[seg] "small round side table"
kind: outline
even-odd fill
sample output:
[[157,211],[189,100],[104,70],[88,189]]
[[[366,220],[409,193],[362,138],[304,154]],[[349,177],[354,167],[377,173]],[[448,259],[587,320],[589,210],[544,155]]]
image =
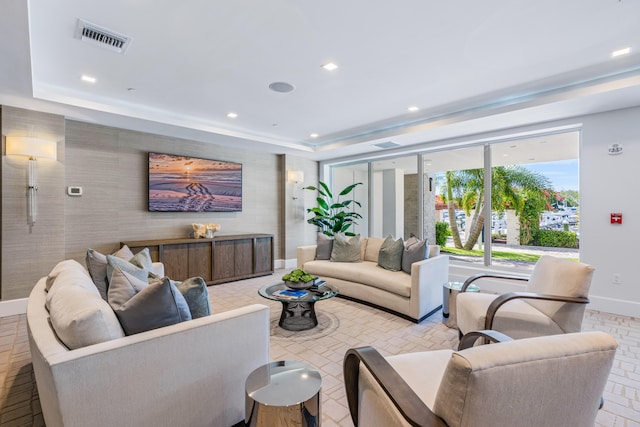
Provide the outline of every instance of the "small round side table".
[[[462,282],[445,282],[443,285],[443,300],[442,311],[445,325],[450,328],[457,328],[457,321],[456,298],[462,288],[463,284]],[[467,292],[479,292],[480,288],[476,285],[470,284],[466,291]]]
[[252,427],[262,426],[277,427],[282,426],[317,427],[321,426],[321,406],[320,395],[322,380],[319,372],[309,365],[294,361],[278,361],[261,366],[253,371],[246,380],[246,402],[245,425]]

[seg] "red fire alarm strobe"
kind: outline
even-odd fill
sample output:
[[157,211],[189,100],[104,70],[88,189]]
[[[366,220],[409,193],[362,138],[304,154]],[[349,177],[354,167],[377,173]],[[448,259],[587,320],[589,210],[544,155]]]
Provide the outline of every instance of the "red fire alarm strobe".
[[613,224],[622,224],[622,213],[611,213],[610,216],[610,223]]

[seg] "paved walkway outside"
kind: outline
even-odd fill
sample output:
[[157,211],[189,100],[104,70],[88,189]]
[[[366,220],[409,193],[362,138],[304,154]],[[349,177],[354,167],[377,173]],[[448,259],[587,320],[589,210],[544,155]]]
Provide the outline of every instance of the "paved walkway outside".
[[[544,255],[549,255],[561,258],[579,259],[579,249],[567,248],[554,248],[535,246],[511,245],[497,243],[493,243],[492,248],[493,251],[508,252],[515,252],[527,254]],[[510,267],[533,269],[534,263],[524,261],[497,259],[492,259],[492,265]],[[478,257],[450,254],[450,259],[456,261],[463,261],[483,265],[484,261],[483,257]],[[451,237],[449,239],[446,247],[454,247]]]

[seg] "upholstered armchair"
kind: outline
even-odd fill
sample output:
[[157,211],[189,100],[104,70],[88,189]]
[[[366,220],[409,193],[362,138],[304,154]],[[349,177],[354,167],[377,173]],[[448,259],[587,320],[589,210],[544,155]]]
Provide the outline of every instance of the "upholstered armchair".
[[494,331],[483,331],[462,337],[460,351],[440,350],[383,357],[372,347],[352,349],[346,353],[344,361],[344,378],[349,409],[355,426],[446,426],[450,427],[539,426],[568,427],[593,425],[598,411],[602,405],[601,398],[614,359],[617,343],[612,337],[602,332],[588,332],[521,339],[474,347],[473,343],[478,336],[501,342],[506,337]]
[[[497,330],[515,339],[546,335],[560,334],[580,331],[588,298],[594,268],[586,264],[545,255],[537,261],[530,277],[522,277],[493,274],[480,274],[467,279],[456,299],[457,325],[461,336],[470,331],[489,329]],[[526,281],[526,292],[513,292],[500,295],[465,291],[470,284],[484,278]]]

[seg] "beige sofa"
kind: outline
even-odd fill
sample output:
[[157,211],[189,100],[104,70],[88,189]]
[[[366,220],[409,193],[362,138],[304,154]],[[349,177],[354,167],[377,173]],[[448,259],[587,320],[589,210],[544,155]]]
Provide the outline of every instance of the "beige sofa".
[[[122,336],[71,350],[63,344],[52,327],[52,319],[45,305],[52,292],[64,292],[66,312],[71,311],[74,292],[80,295],[85,307],[100,307],[91,316],[79,309],[78,320],[67,321],[69,328],[79,335],[119,335],[118,325],[108,324],[114,319],[100,302],[104,303],[85,268],[75,261],[67,260],[55,267],[56,274],[42,278],[33,289],[28,300],[27,319],[31,354],[43,414],[47,427],[126,426],[231,426],[244,419],[244,383],[249,373],[269,361],[269,311],[265,305],[252,305],[128,336]],[[92,316],[101,326],[93,332],[82,326],[82,320]],[[154,263],[155,272],[162,274],[162,264]]]
[[378,266],[378,251],[384,238],[362,238],[361,262],[334,262],[327,260],[315,260],[317,245],[302,246],[297,248],[297,266],[307,272],[318,276],[339,289],[339,296],[368,304],[419,323],[442,307],[442,285],[448,281],[449,259],[447,255],[440,255],[440,247],[436,245],[429,245],[429,258],[412,264],[410,275],[402,271],[389,271]]

